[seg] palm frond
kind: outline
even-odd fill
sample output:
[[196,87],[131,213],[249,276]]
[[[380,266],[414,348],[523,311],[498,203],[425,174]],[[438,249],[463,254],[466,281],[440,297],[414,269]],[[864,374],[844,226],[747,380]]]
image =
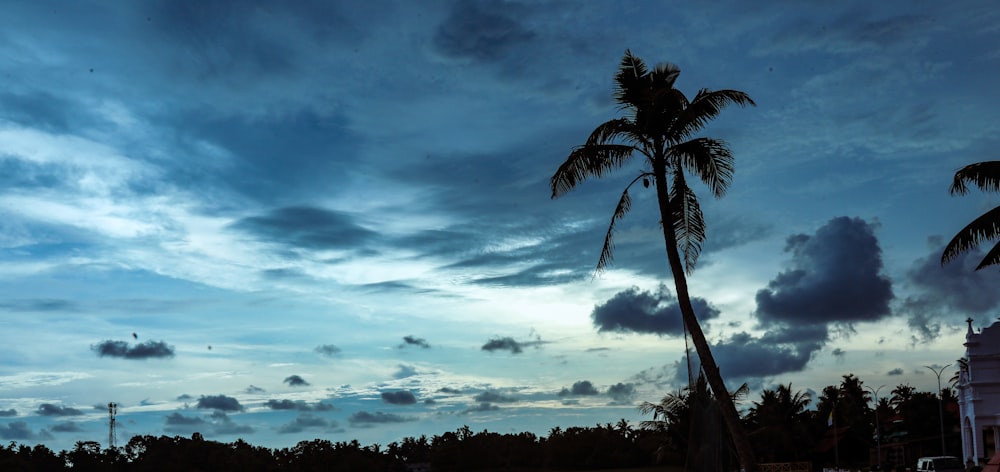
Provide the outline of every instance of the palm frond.
[[998,242],[987,253],[976,268],[977,271],[991,265],[996,265],[1000,264],[1000,242]]
[[626,118],[619,118],[610,120],[598,126],[591,134],[586,142],[588,146],[607,144],[611,144],[623,142],[633,147],[637,150],[644,153],[643,148],[649,146],[648,140],[639,131],[634,122]]
[[564,163],[560,166],[552,177],[550,183],[553,199],[572,190],[577,184],[590,177],[602,177],[623,165],[633,155],[634,147],[621,144],[606,144],[602,145],[586,145],[575,148]]
[[605,269],[613,260],[614,240],[613,242],[614,229],[616,222],[625,216],[631,208],[631,198],[628,192],[628,187],[623,192],[612,216],[604,241],[596,269],[598,273],[603,272]]
[[697,138],[672,146],[669,150],[672,156],[677,159],[682,166],[702,180],[709,188],[713,195],[717,198],[724,196],[734,174],[734,156],[724,141],[711,138]]
[[684,257],[685,272],[689,274],[693,273],[704,242],[706,238],[704,218],[695,194],[686,183],[682,168],[676,164],[673,168],[673,184],[670,190],[669,201],[670,211],[673,218],[673,229],[676,236],[678,247]]
[[648,88],[648,70],[643,60],[633,55],[630,50],[626,50],[615,78],[616,88],[614,96],[616,100],[623,108],[634,107],[640,102],[642,96]]
[[679,113],[670,133],[670,139],[676,142],[683,140],[700,130],[711,120],[717,117],[725,107],[734,104],[743,107],[756,105],[749,95],[743,92],[734,90],[723,90],[713,91],[706,89],[701,89],[685,108]]
[[613,237],[616,223],[624,217],[631,209],[631,199],[629,191],[632,185],[641,180],[648,178],[652,174],[643,172],[627,185],[621,196],[610,221],[596,269],[597,273],[603,272],[613,261],[614,242]]
[[672,89],[676,80],[681,72],[679,67],[672,63],[660,63],[655,66],[649,75],[650,77],[651,86],[655,89]]
[[[961,229],[944,248],[941,259],[942,264],[946,264],[956,258],[961,254],[977,247],[983,242],[1000,238],[1000,205],[986,212]],[[997,262],[989,262],[990,260],[998,261],[996,253],[997,248],[993,248],[976,269],[977,270]]]
[[1000,191],[1000,161],[985,161],[968,165],[956,171],[953,182],[949,190],[952,195],[965,195],[968,191],[968,184],[972,184],[984,191]]

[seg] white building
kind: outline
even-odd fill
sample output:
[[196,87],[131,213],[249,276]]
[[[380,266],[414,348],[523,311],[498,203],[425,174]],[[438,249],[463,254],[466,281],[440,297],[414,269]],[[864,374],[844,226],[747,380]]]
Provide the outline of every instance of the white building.
[[1000,320],[976,333],[972,328],[972,319],[967,319],[968,329],[965,342],[966,352],[964,360],[960,360],[960,370],[958,388],[958,398],[962,428],[963,461],[971,460],[975,463],[988,461],[1000,448]]

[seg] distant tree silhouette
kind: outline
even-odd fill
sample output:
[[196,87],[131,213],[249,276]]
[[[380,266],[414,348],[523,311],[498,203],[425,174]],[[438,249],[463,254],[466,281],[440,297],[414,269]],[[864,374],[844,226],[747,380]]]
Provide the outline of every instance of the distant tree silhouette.
[[807,457],[806,453],[812,448],[814,440],[809,433],[806,419],[808,415],[805,409],[812,400],[807,392],[797,391],[793,393],[791,384],[783,385],[779,384],[776,388],[763,390],[760,401],[754,402],[746,418],[749,425],[751,440],[760,459],[765,462],[781,462],[798,461]]
[[625,188],[613,213],[597,267],[599,272],[612,262],[614,225],[631,209],[630,187],[641,181],[644,187],[652,185],[655,189],[668,259],[684,324],[689,331],[709,384],[721,403],[721,412],[736,445],[743,469],[750,471],[756,468],[753,450],[693,309],[686,281],[686,273],[692,272],[706,236],[704,219],[696,194],[688,184],[686,171],[701,180],[716,198],[724,195],[733,175],[733,156],[725,142],[717,139],[693,136],[730,104],[743,106],[755,104],[746,93],[733,90],[712,91],[702,88],[690,102],[673,84],[681,71],[675,64],[659,64],[650,71],[642,60],[626,51],[615,78],[616,88],[615,98],[627,116],[603,123],[592,132],[586,143],[573,150],[551,179],[552,199],[561,196],[588,178],[600,178],[623,166],[637,153],[645,157],[646,167]]
[[[963,253],[978,247],[982,242],[1000,239],[1000,205],[983,214],[961,229],[945,247],[941,257],[942,264],[948,263]],[[972,184],[984,191],[1000,191],[1000,161],[986,161],[968,165],[956,171],[952,184],[949,190],[952,195],[965,195],[968,191],[968,185]],[[990,265],[1000,264],[1000,242],[998,242],[988,252],[976,268],[977,271]]]

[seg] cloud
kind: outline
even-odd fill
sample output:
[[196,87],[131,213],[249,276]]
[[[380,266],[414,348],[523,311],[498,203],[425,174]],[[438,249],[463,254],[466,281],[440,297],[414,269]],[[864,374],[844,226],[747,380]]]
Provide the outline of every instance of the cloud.
[[443,387],[438,389],[438,392],[449,394],[460,394],[463,392],[459,389],[458,389],[447,387]]
[[468,408],[459,414],[466,414],[470,413],[483,412],[496,411],[500,409],[500,407],[496,405],[492,404],[488,402],[483,402],[475,406]]
[[[590,315],[598,331],[646,333],[662,335],[683,335],[683,321],[677,300],[664,285],[660,285],[657,292],[640,291],[636,286],[618,293],[606,302],[595,307]],[[718,317],[720,312],[703,299],[695,297],[690,300],[699,320],[707,320]]]
[[790,253],[792,258],[786,269],[768,283],[768,287],[757,292],[756,297],[757,309],[755,315],[763,327],[802,325],[823,325],[827,323],[851,324],[856,322],[877,321],[890,315],[889,303],[894,297],[890,280],[881,273],[883,267],[881,251],[873,226],[858,218],[836,217],[818,229],[814,235],[799,234],[788,237],[785,252]]
[[381,397],[383,401],[390,404],[403,405],[408,405],[416,403],[416,397],[411,391],[405,390],[400,390],[398,391],[381,392]]
[[57,423],[51,426],[51,430],[54,432],[80,432],[84,431],[82,430],[77,423],[68,421],[64,422]]
[[340,348],[332,344],[326,344],[318,346],[314,349],[315,352],[321,355],[329,357],[333,357],[341,352]]
[[904,372],[902,368],[896,368],[892,369],[885,374],[888,376],[898,376],[903,374]]
[[[732,381],[750,381],[766,377],[771,377],[785,373],[802,371],[814,353],[822,347],[822,343],[814,340],[818,335],[807,330],[800,341],[795,330],[766,333],[758,339],[745,332],[736,333],[725,339],[720,340],[711,347],[712,354],[723,375]],[[688,379],[686,359],[682,358],[675,365],[674,382],[686,383]],[[691,358],[691,369],[696,373],[699,367],[698,355],[692,349]]]
[[269,399],[264,405],[273,410],[285,410],[308,411],[330,411],[334,409],[333,405],[319,402],[314,405],[311,405],[302,400],[294,400],[296,401],[285,399],[279,400]]
[[227,414],[221,411],[215,411],[210,416],[211,431],[215,434],[224,435],[239,435],[250,434],[254,432],[254,428],[248,425],[240,425],[232,421]]
[[245,390],[245,393],[252,394],[266,393],[266,390],[262,388],[251,384],[252,385],[248,386]]
[[243,411],[243,407],[236,398],[230,397],[223,395],[212,395],[206,396],[202,395],[198,400],[196,407],[200,409],[212,409],[222,411]]
[[537,35],[517,21],[525,15],[525,8],[516,4],[497,5],[492,2],[481,2],[465,1],[454,3],[451,11],[435,32],[432,42],[437,51],[448,57],[485,62],[494,62],[511,54],[515,50],[528,44]]
[[1000,284],[1000,270],[974,270],[986,253],[979,248],[961,254],[944,266],[939,261],[945,245],[939,236],[928,239],[929,254],[915,261],[906,274],[906,280],[914,293],[902,302],[901,311],[907,315],[907,323],[912,332],[911,344],[930,341],[939,336],[943,325],[957,325],[967,317],[979,317],[984,320],[991,320],[995,311],[1000,307],[1000,291],[994,289]]
[[0,417],[12,417],[17,416],[17,411],[14,409],[9,409],[7,410],[0,410]]
[[70,407],[63,407],[47,403],[43,403],[36,409],[36,414],[43,416],[78,416],[83,414],[81,411]]
[[635,385],[631,383],[622,383],[620,382],[610,386],[607,391],[606,394],[613,399],[614,402],[619,403],[630,403],[634,398],[636,394]]
[[578,395],[597,395],[600,393],[589,380],[581,380],[583,381],[578,381],[573,384],[571,389],[563,388],[558,394],[559,396]]
[[186,426],[201,425],[205,423],[205,420],[196,416],[188,417],[177,412],[173,412],[165,417],[165,424],[170,425],[181,425]]
[[174,348],[165,344],[163,341],[148,341],[136,344],[134,347],[129,347],[128,343],[124,341],[117,341],[107,340],[90,347],[101,357],[114,357],[130,359],[168,358],[174,356]]
[[415,337],[411,335],[403,336],[404,343],[399,346],[401,348],[405,347],[409,345],[420,347],[425,349],[431,347],[429,343],[423,338]]
[[372,413],[364,411],[359,411],[352,414],[348,419],[351,424],[358,425],[365,425],[391,423],[398,423],[416,421],[416,418],[412,417],[407,417],[395,414],[380,412],[376,412]]
[[333,421],[329,421],[323,418],[317,417],[310,415],[301,415],[292,421],[283,425],[278,428],[278,433],[283,434],[298,433],[310,429],[323,429],[331,427],[336,427],[337,423]]
[[265,215],[245,218],[233,224],[233,228],[253,235],[263,240],[281,244],[294,249],[299,248],[307,250],[346,249],[359,248],[376,237],[377,233],[356,223],[355,217],[347,213],[307,206],[295,206],[276,209]]
[[846,355],[846,353],[843,349],[839,348],[836,348],[831,352],[834,357],[838,357],[838,358],[842,357]]
[[417,369],[413,366],[409,365],[399,364],[398,366],[398,370],[393,374],[393,378],[400,379],[410,377],[418,374]]
[[287,383],[288,385],[293,387],[300,386],[309,386],[310,384],[298,375],[293,375],[286,377],[283,381],[283,383]]
[[533,346],[538,347],[547,342],[538,339],[531,341],[518,342],[511,337],[496,337],[491,339],[481,347],[481,350],[492,352],[499,350],[507,350],[514,354],[522,353],[524,348]]
[[504,395],[502,393],[492,390],[488,390],[474,396],[474,400],[483,403],[511,403],[520,401],[516,398]]
[[36,434],[31,430],[26,422],[22,421],[16,421],[6,424],[0,424],[0,439],[9,440],[31,440],[36,439]]

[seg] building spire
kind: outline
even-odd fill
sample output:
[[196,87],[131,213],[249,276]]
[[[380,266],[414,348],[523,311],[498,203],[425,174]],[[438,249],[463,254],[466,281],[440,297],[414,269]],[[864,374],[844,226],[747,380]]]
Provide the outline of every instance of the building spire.
[[968,324],[967,337],[973,334],[974,334],[974,332],[972,326],[973,319],[970,317],[965,320]]

